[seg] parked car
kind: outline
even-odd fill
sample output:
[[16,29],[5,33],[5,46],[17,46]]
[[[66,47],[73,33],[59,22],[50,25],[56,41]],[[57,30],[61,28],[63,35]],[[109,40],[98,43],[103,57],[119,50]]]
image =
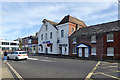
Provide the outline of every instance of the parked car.
[[27,52],[23,51],[15,51],[7,55],[7,59],[11,59],[18,60],[23,59],[27,60],[28,58]]

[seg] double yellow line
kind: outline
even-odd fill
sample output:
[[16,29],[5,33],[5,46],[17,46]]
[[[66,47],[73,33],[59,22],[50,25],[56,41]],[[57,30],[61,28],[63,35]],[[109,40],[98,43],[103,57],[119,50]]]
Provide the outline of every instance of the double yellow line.
[[15,74],[20,80],[24,80],[16,70],[7,62],[6,63],[9,67]]
[[90,79],[94,72],[97,68],[97,67],[100,63],[100,61],[99,61],[92,70],[87,76],[85,79],[86,80],[90,80]]

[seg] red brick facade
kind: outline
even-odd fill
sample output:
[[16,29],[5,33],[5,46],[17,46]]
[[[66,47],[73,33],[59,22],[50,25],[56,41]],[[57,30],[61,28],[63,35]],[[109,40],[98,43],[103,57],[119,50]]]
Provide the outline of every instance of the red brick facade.
[[[120,59],[120,27],[118,26],[118,22],[120,21],[114,21],[116,22],[111,22],[98,25],[92,26],[86,28],[82,28],[78,30],[74,31],[74,33],[72,33],[69,37],[69,56],[71,56],[81,57],[81,56],[79,56],[79,53],[83,52],[82,53],[82,57],[84,57],[85,57],[86,53],[85,55],[85,47],[81,47],[81,46],[79,47],[79,45],[83,44],[83,45],[87,46],[88,50],[88,54],[89,54],[88,58],[105,59],[111,59],[113,60],[118,59],[116,60]],[[107,34],[109,34],[109,33],[113,34],[113,42],[108,42],[107,39]],[[109,56],[108,53],[110,52],[107,52],[107,48],[109,48],[112,47],[113,49],[113,53],[115,53],[111,55],[111,51]],[[91,55],[91,48],[96,48],[96,55]],[[91,43],[91,38],[92,36],[96,36],[96,41],[95,43]],[[73,38],[76,37],[76,43],[73,43]],[[74,50],[76,47],[76,51],[74,54]],[[80,48],[81,48],[80,50],[81,52],[79,52],[79,49]],[[114,31],[115,30],[117,31]]]
[[[79,36],[73,36],[69,37],[69,56],[78,56],[78,51],[77,53],[77,54],[73,54],[73,48],[77,46],[82,43],[89,46],[90,48],[90,56],[88,57],[92,58],[105,59],[120,59],[120,32],[113,32],[114,36],[114,42],[107,42],[107,33],[101,34],[97,34],[96,37],[96,43],[91,43],[91,36],[93,35]],[[114,47],[114,56],[112,57],[108,57],[107,54],[107,47]],[[96,47],[96,51],[97,55],[95,56],[91,55],[91,49],[92,47]],[[77,43],[75,44],[73,44],[73,37],[76,37],[77,39]],[[76,49],[78,50],[78,48]]]

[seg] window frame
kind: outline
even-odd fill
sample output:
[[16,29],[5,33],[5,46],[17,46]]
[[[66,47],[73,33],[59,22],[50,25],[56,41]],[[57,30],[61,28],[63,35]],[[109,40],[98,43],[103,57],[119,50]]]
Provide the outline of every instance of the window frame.
[[[91,55],[95,55],[96,56],[97,55],[97,51],[96,47],[92,47],[91,50]],[[95,49],[95,51],[92,50]]]
[[61,38],[65,37],[64,36],[64,30],[61,30]]
[[96,35],[92,35],[94,36],[91,36],[91,43],[96,43]]
[[78,48],[74,47],[72,53],[73,54],[77,54],[77,49]]
[[[107,36],[107,42],[114,42],[114,34],[112,33],[108,33]],[[109,39],[109,36],[110,38],[112,36],[112,39]],[[111,35],[111,36],[110,36],[110,35]]]
[[[115,47],[107,47],[107,56],[114,56],[114,51],[115,51],[114,48]],[[113,51],[112,52],[108,52],[108,48],[109,49],[112,50],[113,48]],[[111,48],[112,48],[112,49],[111,49]]]

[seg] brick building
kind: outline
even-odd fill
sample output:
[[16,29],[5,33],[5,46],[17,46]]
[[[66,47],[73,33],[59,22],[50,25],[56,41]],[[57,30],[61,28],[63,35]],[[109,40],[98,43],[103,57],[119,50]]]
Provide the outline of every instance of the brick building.
[[69,56],[75,56],[85,58],[89,58],[93,59],[91,58],[106,59],[120,59],[120,26],[118,24],[120,21],[118,21],[120,20],[116,21],[100,24],[92,26],[91,26],[84,28],[80,28],[80,29],[73,32],[69,37]]

